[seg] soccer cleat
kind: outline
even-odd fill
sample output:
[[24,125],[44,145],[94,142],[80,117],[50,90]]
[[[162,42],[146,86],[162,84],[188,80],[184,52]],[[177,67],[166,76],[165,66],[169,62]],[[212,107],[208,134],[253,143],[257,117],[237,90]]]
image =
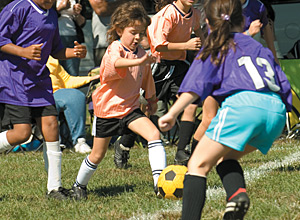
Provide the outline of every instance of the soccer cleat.
[[69,190],[62,187],[58,187],[60,188],[53,190],[46,194],[46,198],[50,199],[65,200],[70,199],[70,192]]
[[115,140],[114,147],[115,152],[114,157],[114,162],[117,168],[122,169],[127,169],[129,167],[128,163],[130,148],[124,147],[121,143],[120,145],[120,140],[117,140],[116,142]]
[[86,200],[87,198],[87,190],[86,186],[77,186],[73,185],[72,188],[71,193],[70,191],[71,195],[71,199],[72,198],[76,200]]
[[183,150],[179,150],[179,152],[178,150],[175,156],[174,163],[176,165],[182,165],[187,166],[188,160],[189,162],[190,155],[188,154],[184,151]]
[[243,220],[244,217],[250,205],[250,200],[246,193],[245,192],[241,192],[235,196],[230,200],[227,203],[225,211],[223,218],[223,220]]
[[90,146],[86,143],[86,139],[84,138],[78,138],[77,140],[77,144],[73,147],[75,148],[75,152],[81,153],[83,154],[92,152],[91,151],[91,150]]

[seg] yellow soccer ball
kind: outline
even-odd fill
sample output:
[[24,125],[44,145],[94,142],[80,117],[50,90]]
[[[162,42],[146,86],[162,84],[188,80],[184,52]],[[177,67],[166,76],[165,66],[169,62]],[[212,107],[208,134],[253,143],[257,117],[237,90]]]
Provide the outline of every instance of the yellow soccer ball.
[[183,194],[183,182],[187,171],[187,167],[182,165],[169,165],[163,170],[158,179],[157,187],[160,194],[163,198],[172,199],[178,199],[182,198]]

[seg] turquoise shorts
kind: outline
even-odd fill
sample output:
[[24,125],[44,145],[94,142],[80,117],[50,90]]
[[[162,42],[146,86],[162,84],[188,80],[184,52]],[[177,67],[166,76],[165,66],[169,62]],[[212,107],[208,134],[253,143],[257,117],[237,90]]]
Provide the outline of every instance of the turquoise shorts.
[[206,133],[207,136],[211,139],[238,151],[244,151],[245,145],[248,144],[260,150],[264,155],[268,152],[273,142],[281,134],[286,122],[286,108],[279,95],[275,93],[264,93],[249,91],[243,91],[234,94],[226,98],[217,114],[213,119]]

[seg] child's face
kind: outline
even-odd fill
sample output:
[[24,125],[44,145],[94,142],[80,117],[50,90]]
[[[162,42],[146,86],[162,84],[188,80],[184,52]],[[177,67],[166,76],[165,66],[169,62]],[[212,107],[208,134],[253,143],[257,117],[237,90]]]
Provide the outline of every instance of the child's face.
[[53,4],[56,0],[33,0],[33,2],[37,4],[40,8],[47,10],[51,8]]
[[118,29],[117,28],[117,32],[120,37],[121,43],[126,47],[132,51],[135,51],[141,41],[145,35],[146,27],[138,21],[136,21],[134,25],[124,28],[124,30]]

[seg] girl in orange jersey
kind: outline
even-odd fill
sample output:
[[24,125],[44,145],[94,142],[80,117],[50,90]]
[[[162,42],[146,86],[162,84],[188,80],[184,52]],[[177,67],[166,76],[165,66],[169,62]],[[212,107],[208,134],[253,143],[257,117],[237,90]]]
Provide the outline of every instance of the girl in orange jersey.
[[[176,97],[177,92],[182,81],[190,65],[186,58],[187,58],[187,50],[194,51],[198,51],[200,48],[204,39],[200,24],[201,18],[201,12],[191,6],[198,1],[196,0],[179,0],[172,2],[162,1],[156,1],[156,9],[163,7],[159,12],[152,17],[151,25],[148,28],[147,32],[152,54],[157,57],[159,62],[154,65],[152,70],[156,88],[156,92],[158,99],[165,101]],[[179,164],[186,165],[190,155],[185,151],[186,146],[189,145],[194,129],[195,112],[198,106],[191,104],[185,109],[181,118],[179,137],[179,141],[175,158],[175,164]],[[191,38],[192,32],[197,36],[195,38]],[[165,5],[166,2],[170,4]]]
[[127,134],[132,131],[140,135],[148,141],[148,145],[149,159],[153,175],[155,191],[157,195],[157,190],[156,186],[159,175],[166,166],[166,154],[161,140],[159,131],[153,123],[145,115],[140,109],[139,97],[141,87],[145,92],[145,97],[148,102],[148,111],[152,114],[156,112],[157,106],[157,101],[154,82],[151,72],[150,63],[154,62],[155,58],[146,53],[139,44],[143,37],[150,22],[149,18],[141,3],[136,1],[131,1],[121,5],[116,9],[111,18],[111,28],[107,31],[108,40],[110,44],[102,60],[100,68],[100,74],[101,86],[94,91],[93,96],[94,113],[97,118],[94,124],[96,131],[92,152],[83,161],[72,189],[74,198],[77,199],[87,199],[87,194],[86,187],[92,175],[95,171],[98,165],[104,157],[110,142],[111,136]]

